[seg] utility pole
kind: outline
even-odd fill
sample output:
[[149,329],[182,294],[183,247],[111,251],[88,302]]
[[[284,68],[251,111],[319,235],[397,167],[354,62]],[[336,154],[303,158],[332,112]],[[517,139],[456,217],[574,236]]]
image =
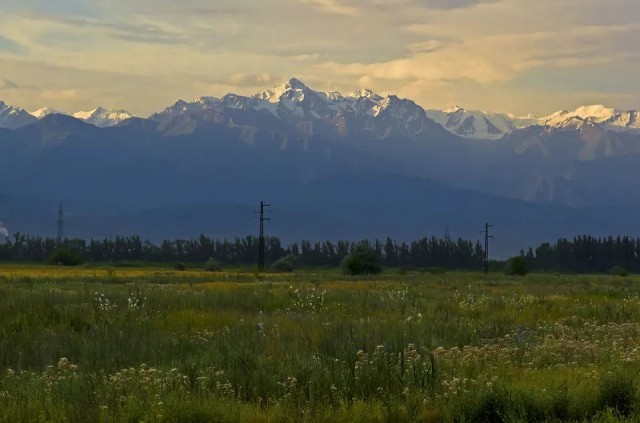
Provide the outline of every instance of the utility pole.
[[260,220],[259,229],[259,245],[258,262],[258,266],[260,271],[264,270],[265,264],[265,249],[264,222],[266,221],[271,223],[271,218],[264,218],[265,207],[270,207],[270,204],[265,204],[262,200],[260,203],[260,212],[254,212],[254,216],[259,214],[259,222]]
[[57,240],[58,246],[61,246],[63,242],[64,236],[64,215],[62,203],[60,203],[57,224]]
[[480,233],[484,233],[484,244],[485,248],[484,249],[485,254],[484,263],[484,268],[483,270],[485,274],[489,273],[489,240],[495,237],[489,234],[489,229],[494,227],[491,225],[487,223],[485,223],[485,230]]
[[448,242],[451,241],[450,233],[450,229],[448,225],[446,227],[444,236],[444,240]]

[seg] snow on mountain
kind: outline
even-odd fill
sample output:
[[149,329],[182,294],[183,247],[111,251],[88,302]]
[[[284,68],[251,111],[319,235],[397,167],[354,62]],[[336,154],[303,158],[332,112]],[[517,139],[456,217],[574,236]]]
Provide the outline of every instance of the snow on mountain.
[[540,124],[555,129],[579,129],[586,125],[598,125],[605,129],[622,132],[624,131],[635,132],[640,132],[640,113],[637,111],[622,111],[600,105],[581,106],[573,111],[562,110],[545,117],[539,119]]
[[267,112],[281,120],[296,125],[305,122],[318,122],[332,126],[342,133],[348,132],[349,125],[359,125],[358,128],[380,133],[385,136],[393,129],[397,129],[410,136],[415,136],[430,125],[438,126],[427,118],[423,109],[412,101],[401,99],[395,96],[383,97],[369,90],[360,90],[345,96],[337,92],[326,92],[313,90],[298,79],[292,78],[284,84],[261,92],[249,97],[229,94],[219,99],[212,97],[203,97],[189,103],[181,100],[159,113],[153,115],[149,118],[160,122],[169,122],[177,116],[190,115],[206,120],[221,116],[225,109],[252,109],[259,112]]
[[353,99],[360,99],[365,98],[369,99],[374,102],[379,102],[383,100],[384,99],[383,97],[368,89],[361,89],[361,90],[350,93],[347,97]]
[[562,129],[571,130],[580,129],[586,126],[598,126],[606,130],[640,132],[640,114],[635,111],[621,111],[601,105],[581,106],[573,111],[562,110],[542,118],[531,116],[517,117],[511,114],[502,114],[468,110],[456,106],[446,110],[428,110],[427,115],[449,131],[464,138],[485,139],[497,140],[517,130],[533,126],[547,127],[549,131]]
[[1,101],[0,102],[0,127],[2,128],[13,129],[28,125],[29,124],[34,123],[37,119],[24,110],[16,107],[10,106]]
[[296,78],[292,78],[287,83],[262,92],[250,97],[254,101],[253,106],[257,109],[262,109],[267,110],[279,117],[287,120],[304,119],[330,119],[337,111],[350,107],[349,101],[343,97],[340,93],[315,91]]
[[512,132],[516,129],[523,126],[519,119],[501,114],[470,110],[469,111],[457,106],[444,110],[427,110],[427,115],[449,131],[464,138],[487,139],[497,140]]
[[90,111],[82,111],[72,114],[72,116],[85,122],[100,127],[106,127],[113,126],[127,119],[135,117],[135,116],[128,112],[123,110],[107,110],[101,107],[95,109]]
[[474,139],[497,140],[517,130],[533,126],[547,126],[551,129],[571,129],[580,128],[586,123],[601,126],[606,129],[620,131],[640,131],[640,118],[637,111],[620,111],[599,105],[581,107],[572,112],[564,110],[542,118],[530,115],[521,117],[509,114],[492,113],[455,107],[444,110],[425,110],[414,102],[393,96],[383,97],[368,89],[363,89],[344,95],[337,92],[325,92],[313,90],[298,79],[293,78],[283,84],[250,96],[227,94],[221,98],[211,97],[202,97],[191,102],[181,100],[161,112],[152,115],[150,119],[160,122],[168,122],[178,116],[192,115],[205,120],[224,120],[224,109],[252,110],[269,113],[281,120],[294,124],[310,121],[321,121],[338,127],[343,133],[349,122],[357,122],[363,130],[388,132],[390,127],[401,130],[407,135],[414,136],[421,132],[434,121],[448,131],[463,138]]
[[32,112],[30,112],[30,114],[38,119],[41,119],[46,116],[52,114],[66,114],[52,108],[44,107]]

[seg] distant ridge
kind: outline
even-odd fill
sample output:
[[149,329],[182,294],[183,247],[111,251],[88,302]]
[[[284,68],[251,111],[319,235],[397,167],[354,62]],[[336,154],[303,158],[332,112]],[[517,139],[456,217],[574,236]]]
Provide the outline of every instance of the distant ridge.
[[[217,108],[230,108],[268,112],[275,117],[289,121],[313,118],[331,120],[337,115],[355,112],[361,115],[376,117],[381,114],[395,114],[397,119],[405,119],[405,132],[410,136],[415,136],[426,123],[424,116],[449,132],[462,138],[484,140],[499,140],[517,130],[534,126],[542,126],[552,130],[580,129],[585,125],[594,125],[607,130],[622,132],[640,133],[640,114],[634,110],[623,111],[599,105],[582,106],[572,111],[563,110],[544,117],[527,116],[521,117],[508,114],[469,110],[457,106],[443,110],[426,110],[411,101],[392,95],[383,97],[368,89],[359,89],[345,95],[337,92],[316,91],[297,78],[292,78],[283,84],[270,88],[251,96],[243,96],[230,93],[220,98],[204,96],[192,101],[181,100],[161,111],[152,114],[149,118],[158,122],[168,121],[176,117],[191,114],[202,116]],[[8,106],[0,102],[0,127],[13,129],[33,123],[33,117],[40,119],[48,114],[61,112],[45,107],[30,114],[21,109]],[[108,127],[136,116],[124,110],[109,110],[99,107],[90,111],[69,114],[95,126]]]

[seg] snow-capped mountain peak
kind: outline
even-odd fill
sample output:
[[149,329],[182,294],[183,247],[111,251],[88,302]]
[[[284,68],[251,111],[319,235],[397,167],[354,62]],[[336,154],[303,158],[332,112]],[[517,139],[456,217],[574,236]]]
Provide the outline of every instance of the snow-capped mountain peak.
[[13,129],[33,123],[37,121],[37,119],[24,110],[20,108],[7,105],[2,101],[0,101],[0,128],[4,128]]
[[[198,103],[207,105],[208,104],[216,103],[216,102],[220,101],[220,99],[216,97],[212,96],[204,96],[198,98],[194,100],[194,103]],[[183,103],[187,105],[187,103],[181,100],[179,101]]]
[[572,111],[562,110],[554,113],[539,120],[540,124],[553,128],[572,129],[577,129],[581,128],[586,124],[596,124],[605,129],[616,131],[630,131],[635,132],[640,131],[640,114],[636,111],[623,111],[601,105],[591,105],[587,106],[582,106]]
[[38,119],[41,119],[46,116],[52,114],[65,114],[57,110],[48,107],[44,107],[32,112],[30,112],[30,114]]
[[443,110],[444,113],[451,114],[465,111],[465,109],[459,106],[453,106],[453,107]]
[[348,130],[349,122],[357,122],[369,131],[384,126],[399,129],[410,136],[416,135],[435,122],[450,132],[464,138],[491,140],[498,140],[519,129],[535,126],[546,126],[559,129],[581,128],[584,122],[614,130],[640,130],[640,120],[637,112],[621,112],[601,105],[583,106],[572,112],[563,110],[543,118],[469,110],[456,106],[442,110],[425,110],[411,100],[401,99],[393,95],[383,97],[368,89],[362,89],[343,95],[337,92],[316,91],[297,78],[291,78],[287,82],[248,97],[234,94],[227,94],[221,98],[211,97],[201,97],[189,103],[180,101],[161,112],[150,116],[153,120],[167,122],[176,116],[191,114],[205,120],[225,121],[232,118],[224,111],[229,109],[268,112],[280,120],[298,125],[304,122],[322,121],[326,124],[335,125],[344,133]]
[[90,111],[80,111],[72,114],[72,116],[85,122],[100,127],[106,127],[113,126],[127,119],[135,117],[133,114],[123,110],[109,110],[99,107]]
[[271,103],[279,103],[284,96],[291,100],[299,99],[300,100],[304,99],[305,93],[313,91],[301,81],[295,78],[291,78],[287,83],[264,91],[253,96],[253,98],[260,100],[265,100]]
[[369,89],[360,89],[362,90],[355,91],[351,93],[347,96],[348,98],[355,99],[366,98],[376,102],[381,102],[384,98],[376,93]]
[[600,123],[612,118],[616,114],[616,110],[612,108],[608,108],[602,105],[591,105],[589,106],[582,106],[572,111],[565,110],[561,110],[540,119],[542,123],[551,127],[562,125],[566,122],[571,120],[574,118],[578,118],[585,121]]
[[590,106],[583,106],[578,108],[574,111],[575,115],[584,119],[594,119],[605,120],[609,119],[618,113],[615,109],[606,107],[603,105],[592,105]]
[[506,115],[495,113],[490,113],[474,110],[467,110],[459,106],[455,106],[444,110],[427,110],[427,115],[449,131],[464,138],[485,139],[497,140],[512,132],[517,126],[513,119]]

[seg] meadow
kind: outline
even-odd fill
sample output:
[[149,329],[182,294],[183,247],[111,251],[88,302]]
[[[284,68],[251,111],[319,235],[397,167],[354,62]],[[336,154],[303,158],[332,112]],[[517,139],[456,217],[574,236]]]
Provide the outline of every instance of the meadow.
[[640,277],[533,274],[521,278],[498,274],[398,272],[392,269],[373,277],[345,277],[336,270],[300,271],[290,274],[257,274],[241,271],[210,273],[197,270],[66,268],[0,265],[0,419],[7,422],[34,421],[112,422],[305,421],[313,422],[394,421],[455,422],[500,421],[638,421],[640,407]]

